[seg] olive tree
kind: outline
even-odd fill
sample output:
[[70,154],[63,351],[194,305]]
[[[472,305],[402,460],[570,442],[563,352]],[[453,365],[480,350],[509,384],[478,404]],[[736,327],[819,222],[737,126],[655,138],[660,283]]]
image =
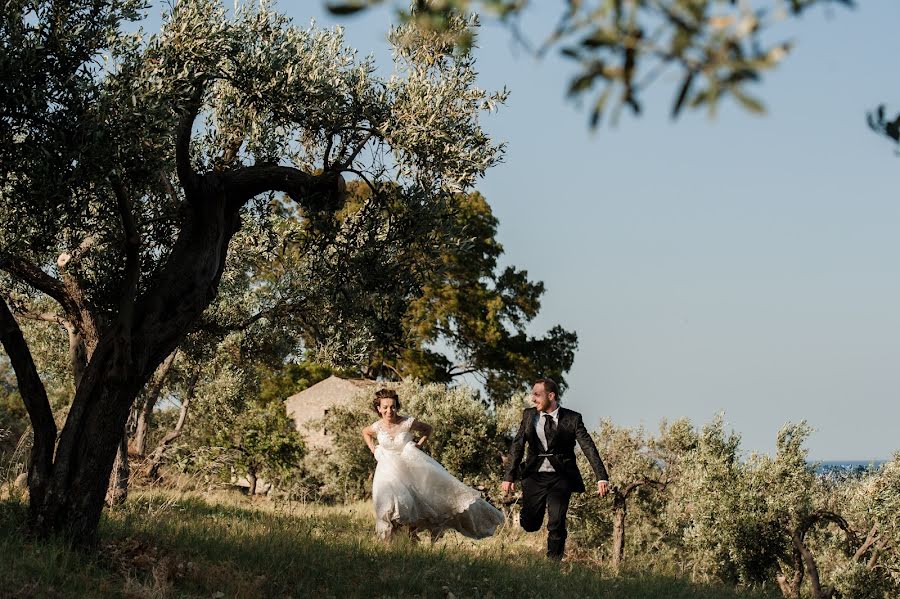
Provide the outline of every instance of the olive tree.
[[[673,422],[661,421],[658,434],[651,434],[642,427],[618,427],[610,419],[603,419],[597,432],[593,434],[597,446],[610,474],[610,501],[599,501],[590,493],[572,497],[573,530],[586,545],[599,545],[609,538],[612,543],[607,554],[613,568],[617,570],[625,563],[626,543],[634,553],[642,553],[652,548],[657,555],[671,544],[672,539],[667,537],[666,512],[672,494],[670,488],[678,484],[686,455],[696,447],[697,434],[688,419],[679,419]],[[591,471],[584,454],[578,454],[579,468],[584,472]]]
[[[140,19],[141,0],[12,0],[2,9],[0,71],[0,270],[3,274],[0,335],[35,433],[28,475],[30,524],[36,532],[61,532],[84,543],[94,539],[110,472],[133,401],[162,362],[175,350],[217,295],[235,234],[248,222],[266,220],[272,193],[283,193],[303,215],[303,231],[317,240],[323,271],[339,279],[345,265],[333,260],[338,244],[366,246],[367,236],[388,236],[389,228],[367,229],[356,219],[339,221],[334,216],[342,207],[345,178],[358,178],[373,187],[373,211],[385,180],[400,186],[402,203],[419,213],[418,223],[430,223],[448,194],[464,191],[502,154],[479,126],[478,116],[504,98],[475,88],[474,58],[439,35],[402,27],[392,32],[397,70],[388,78],[376,77],[373,63],[345,46],[340,32],[298,28],[264,2],[240,5],[228,12],[214,0],[184,0],[172,4],[159,33],[151,34],[127,25]],[[52,309],[39,315],[68,332],[75,392],[59,435],[41,379],[15,315],[43,296],[53,300]],[[333,295],[315,298],[325,309],[343,300],[339,286]],[[455,18],[450,28],[465,30],[471,23]]]
[[805,443],[812,429],[804,422],[785,424],[777,434],[775,455],[753,454],[741,459],[739,436],[725,431],[721,416],[702,429],[696,449],[687,454],[682,493],[673,507],[682,514],[685,546],[692,556],[694,576],[748,585],[777,584],[785,598],[882,597],[897,591],[896,510],[899,504],[895,462],[888,463],[876,472],[832,482],[816,472],[815,464],[810,463]]

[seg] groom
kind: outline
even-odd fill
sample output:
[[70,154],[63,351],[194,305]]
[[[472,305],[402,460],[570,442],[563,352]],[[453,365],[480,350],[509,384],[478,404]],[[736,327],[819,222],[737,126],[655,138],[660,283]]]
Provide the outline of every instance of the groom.
[[[581,413],[559,407],[559,388],[552,379],[541,378],[534,383],[531,397],[534,407],[525,409],[519,429],[510,449],[502,490],[506,494],[514,490],[516,477],[522,479],[522,502],[520,520],[521,527],[529,532],[537,531],[541,526],[546,511],[548,515],[547,557],[559,560],[563,556],[566,536],[566,514],[572,492],[585,492],[585,486],[577,465],[574,450],[576,439],[597,477],[597,494],[603,498],[608,492],[608,474],[595,445],[583,423]],[[526,443],[528,447],[528,454],[523,465],[522,460]]]

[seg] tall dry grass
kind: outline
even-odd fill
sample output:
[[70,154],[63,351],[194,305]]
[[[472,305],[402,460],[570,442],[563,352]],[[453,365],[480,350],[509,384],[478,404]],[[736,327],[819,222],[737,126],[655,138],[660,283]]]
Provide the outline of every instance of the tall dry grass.
[[508,523],[492,538],[474,542],[451,532],[436,543],[403,539],[387,544],[374,539],[371,506],[367,503],[337,506],[252,500],[237,493],[185,493],[153,489],[134,492],[124,506],[108,511],[101,524],[100,544],[93,552],[76,551],[60,540],[38,541],[27,538],[23,527],[25,507],[16,499],[0,502],[0,559],[4,572],[0,597],[128,597],[132,598],[213,597],[316,597],[489,597],[710,598],[768,598],[777,596],[764,591],[744,592],[729,588],[693,585],[686,580],[645,572],[626,571],[616,576],[584,549],[573,548],[561,565],[543,559],[544,533],[527,534]]

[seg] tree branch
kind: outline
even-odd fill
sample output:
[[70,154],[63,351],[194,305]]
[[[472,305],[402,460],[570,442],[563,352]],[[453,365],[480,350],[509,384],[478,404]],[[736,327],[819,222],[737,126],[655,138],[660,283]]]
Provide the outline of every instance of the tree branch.
[[628,497],[634,490],[646,483],[643,479],[639,481],[634,481],[626,486],[623,490],[617,492],[623,499]]
[[365,147],[374,136],[375,134],[369,133],[357,146],[354,150],[352,150],[349,156],[343,160],[341,162],[339,166],[342,170],[350,167],[358,155]]
[[367,186],[368,186],[372,193],[372,198],[380,198],[381,194],[374,184],[365,173],[356,169],[351,168],[348,166],[347,168],[341,169],[345,172],[349,172],[355,174],[360,177]]
[[16,375],[18,388],[30,418],[34,433],[34,439],[30,456],[28,479],[31,501],[39,506],[50,480],[57,430],[45,388],[39,376],[26,341],[5,300],[0,296],[0,341],[9,358]]
[[[452,378],[476,372],[480,369],[473,367],[466,367],[466,365],[461,365],[459,366],[454,366],[446,373]],[[463,370],[457,370],[457,368],[463,368]]]
[[850,544],[854,546],[859,544],[859,542],[856,534],[843,517],[833,512],[827,511],[817,511],[810,517],[815,519],[814,524],[820,521],[830,522],[838,526],[845,534]]
[[191,165],[190,146],[192,137],[193,125],[202,105],[202,99],[205,86],[201,83],[197,83],[194,92],[185,107],[178,124],[175,149],[176,173],[189,201],[193,199],[200,178]]
[[852,561],[856,562],[861,560],[872,545],[880,539],[877,537],[878,525],[876,522],[870,530],[864,542],[859,547],[853,556]]
[[77,262],[95,243],[95,239],[91,234],[83,240],[75,250],[70,253],[66,252],[61,253],[57,259],[57,265],[59,269],[64,269],[70,264]]
[[57,301],[68,315],[73,316],[77,315],[79,311],[77,305],[66,289],[65,285],[59,280],[47,274],[36,265],[20,257],[0,251],[0,269],[6,272],[20,281],[43,293]]
[[243,136],[233,136],[226,145],[223,150],[217,161],[216,169],[219,173],[231,167],[235,161],[244,142]]
[[815,599],[825,599],[831,596],[833,590],[828,587],[822,587],[816,562],[812,553],[805,544],[805,535],[812,527],[821,522],[832,522],[842,529],[851,541],[855,540],[856,536],[844,518],[834,512],[819,510],[805,517],[799,524],[792,534],[792,543],[795,549],[799,554],[805,567]]
[[165,172],[161,171],[159,173],[159,178],[164,190],[172,201],[173,205],[177,206],[181,205],[181,200],[178,196],[177,193],[168,176]]
[[252,198],[267,192],[276,191],[285,193],[305,210],[316,212],[328,210],[333,211],[339,209],[342,204],[341,191],[342,179],[339,174],[330,172],[319,175],[311,175],[296,168],[277,165],[258,164],[251,166],[237,168],[223,175],[223,182],[228,194],[229,209],[234,212]]
[[877,543],[867,564],[867,568],[870,570],[874,569],[877,563],[878,558],[880,554],[888,545],[888,540],[886,537],[882,537]]
[[143,469],[143,476],[153,479],[157,477],[159,468],[161,465],[164,454],[173,441],[175,441],[182,433],[186,420],[190,403],[194,396],[199,377],[202,369],[198,367],[194,369],[188,382],[184,400],[182,402],[179,414],[179,417],[174,429],[166,434],[149,457]]
[[796,530],[792,537],[792,541],[795,548],[799,553],[808,575],[814,599],[823,599],[823,594],[818,569],[814,557],[803,541],[802,536]]
[[65,327],[69,323],[63,317],[58,314],[50,312],[36,312],[25,310],[15,310],[16,314],[23,318],[30,320],[53,323]]
[[117,203],[117,207],[125,235],[124,242],[124,249],[126,258],[125,275],[125,286],[120,302],[119,319],[124,331],[130,336],[130,331],[132,327],[134,311],[134,304],[138,286],[140,273],[140,261],[139,256],[141,237],[134,219],[132,201],[122,181],[113,176],[110,181]]
[[69,360],[76,389],[79,384],[87,362],[86,350],[83,337],[78,326],[71,321],[58,314],[50,312],[36,312],[14,308],[12,309],[21,317],[30,320],[42,322],[47,322],[59,325],[66,329],[69,337]]
[[68,356],[76,390],[80,384],[85,370],[87,366],[87,349],[84,337],[79,328],[66,320],[63,324],[67,331],[69,339],[69,349]]
[[330,168],[330,156],[332,149],[334,141],[334,133],[328,133],[328,141],[324,152],[323,159],[323,171],[328,171]]
[[165,380],[177,354],[177,349],[167,356],[161,365],[157,369],[151,382],[137,408],[137,420],[133,437],[132,448],[135,454],[143,455],[145,450],[146,438],[152,413],[156,405]]

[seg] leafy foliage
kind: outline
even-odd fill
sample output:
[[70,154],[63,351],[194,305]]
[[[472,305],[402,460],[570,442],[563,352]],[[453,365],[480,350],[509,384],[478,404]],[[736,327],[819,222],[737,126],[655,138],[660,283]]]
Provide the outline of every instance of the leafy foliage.
[[259,402],[265,404],[281,401],[293,394],[297,393],[331,376],[332,370],[327,366],[308,361],[298,362],[286,362],[281,368],[274,369],[263,365],[258,368],[259,388]]
[[0,455],[7,456],[15,450],[21,437],[26,431],[29,425],[27,413],[15,385],[15,380],[8,362],[0,358]]
[[235,419],[225,428],[221,429],[216,437],[218,447],[233,456],[231,462],[236,468],[238,474],[249,476],[254,482],[259,477],[264,478],[269,482],[274,482],[287,476],[299,466],[305,449],[304,444],[291,419],[286,414],[284,405],[280,402],[271,402],[263,405],[252,403],[239,413]]
[[[409,240],[392,248],[396,267],[409,269],[406,278],[419,281],[418,287],[399,284],[405,277],[384,267],[377,272],[389,274],[383,280],[386,291],[375,304],[371,296],[356,303],[361,306],[370,305],[369,311],[378,322],[374,353],[368,359],[367,376],[398,377],[446,383],[464,374],[473,374],[482,382],[490,399],[496,403],[507,403],[513,394],[537,376],[549,376],[565,387],[564,373],[573,365],[577,335],[556,325],[543,337],[531,337],[525,330],[538,313],[544,283],[530,281],[526,272],[511,266],[500,271],[497,264],[504,249],[496,240],[498,222],[484,196],[474,193],[456,194],[448,200],[449,219],[444,226],[445,237],[438,254]],[[371,194],[367,187],[350,185],[347,211],[351,213],[366,202]],[[401,211],[393,209],[391,223],[403,216]]]
[[891,140],[896,144],[900,144],[900,113],[892,120],[887,117],[885,113],[885,105],[879,105],[874,112],[870,112],[867,117],[868,126],[876,132],[885,136]]
[[[773,42],[770,32],[785,16],[799,17],[812,7],[834,4],[854,7],[854,0],[793,0],[782,2],[774,0],[753,4],[722,0],[638,0],[631,2],[596,0],[572,0],[562,3],[559,20],[539,48],[539,54],[553,47],[577,65],[578,72],[572,79],[567,93],[575,98],[591,95],[590,125],[596,127],[611,104],[614,122],[623,106],[640,115],[643,108],[642,93],[666,71],[674,71],[678,81],[671,107],[671,115],[676,118],[685,107],[707,107],[712,115],[723,98],[730,97],[746,110],[757,114],[764,111],[762,102],[747,92],[748,85],[759,81],[763,73],[777,66],[789,52],[791,43],[783,41]],[[447,25],[456,13],[467,14],[478,10],[493,15],[514,28],[521,39],[516,19],[534,4],[527,0],[448,0],[440,2],[417,0],[408,11],[398,7],[401,19],[425,30],[442,32],[464,49],[472,46],[473,31],[450,32]],[[334,14],[348,14],[385,1],[381,0],[328,1],[327,5]],[[594,94],[596,85],[602,89]]]

